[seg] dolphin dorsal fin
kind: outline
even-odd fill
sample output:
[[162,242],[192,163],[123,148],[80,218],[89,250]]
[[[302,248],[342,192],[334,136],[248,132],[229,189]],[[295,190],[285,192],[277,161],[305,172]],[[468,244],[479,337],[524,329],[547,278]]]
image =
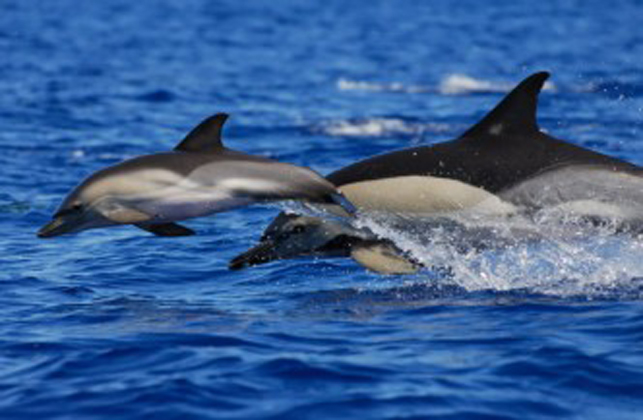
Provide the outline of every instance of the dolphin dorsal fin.
[[538,132],[539,130],[536,118],[538,95],[549,76],[549,72],[540,72],[531,75],[525,79],[517,86],[490,112],[479,122],[463,134],[461,138],[472,138],[505,135],[509,134],[516,135]]
[[222,112],[212,116],[203,121],[190,132],[174,149],[175,151],[194,152],[214,152],[223,148],[222,138],[222,128],[229,115]]

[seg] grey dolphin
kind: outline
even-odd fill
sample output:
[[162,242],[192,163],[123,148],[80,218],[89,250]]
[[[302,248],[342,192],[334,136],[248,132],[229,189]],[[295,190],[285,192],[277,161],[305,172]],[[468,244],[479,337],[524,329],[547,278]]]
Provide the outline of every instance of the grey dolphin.
[[170,152],[141,156],[98,171],[85,180],[69,194],[55,214],[53,220],[38,231],[38,236],[43,238],[95,228],[118,225],[131,224],[159,236],[182,236],[195,234],[189,229],[174,222],[204,216],[262,201],[281,200],[305,200],[324,203],[342,201],[334,185],[309,169],[227,149],[221,141],[221,132],[228,115],[221,113],[206,119],[195,128]]
[[[534,211],[544,208],[554,208],[584,214],[590,217],[617,216],[635,224],[643,220],[643,180],[639,166],[559,140],[540,131],[536,118],[538,95],[550,74],[542,72],[529,76],[515,88],[486,116],[457,139],[433,145],[406,149],[375,156],[347,166],[326,176],[359,210],[404,214],[443,215],[455,212],[470,211],[504,216],[519,211]],[[268,252],[271,247],[277,251],[288,248],[289,243],[303,255],[319,255],[329,246],[320,242],[338,245],[331,235],[320,235],[318,229],[298,228],[298,232],[293,231],[294,222],[277,217],[258,245],[232,260],[232,267],[237,269],[281,258],[293,258],[296,253]],[[350,254],[352,242],[343,242],[344,254]],[[370,249],[377,254],[377,246]]]
[[418,263],[403,252],[391,241],[379,238],[367,229],[357,229],[341,219],[327,219],[319,217],[281,213],[266,229],[258,245],[230,261],[229,268],[235,270],[268,262],[273,260],[306,257],[350,257],[369,270],[390,274],[407,274],[414,273],[421,267]]

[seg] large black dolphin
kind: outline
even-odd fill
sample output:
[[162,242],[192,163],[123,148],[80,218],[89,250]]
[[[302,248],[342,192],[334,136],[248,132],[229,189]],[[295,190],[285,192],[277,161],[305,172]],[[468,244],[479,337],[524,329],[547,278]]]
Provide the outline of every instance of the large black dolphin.
[[54,219],[38,232],[39,237],[49,237],[94,228],[117,225],[130,224],[160,236],[181,236],[195,234],[192,230],[174,222],[223,211],[261,201],[278,200],[305,200],[324,203],[336,200],[342,201],[334,185],[309,169],[227,149],[221,141],[222,127],[227,118],[227,114],[217,114],[205,120],[195,128],[170,152],[141,156],[98,171],[84,181],[70,193],[54,215]]
[[[457,139],[429,146],[410,148],[368,158],[331,173],[327,178],[360,210],[406,214],[439,215],[465,211],[497,215],[512,214],[519,210],[531,211],[547,207],[570,211],[591,217],[605,215],[627,221],[643,221],[643,180],[638,166],[560,140],[540,131],[536,119],[538,95],[550,74],[541,72],[529,76],[515,88],[486,116]],[[328,242],[320,244],[319,225],[333,223],[316,221],[303,224],[294,219],[280,216],[267,229],[259,245],[232,260],[230,267],[237,269],[282,258],[291,258],[300,255],[320,255],[319,250],[336,255],[342,254],[331,246],[344,247],[344,255],[349,254],[352,243],[363,244],[363,233],[353,230],[352,236],[341,228],[342,242],[326,234]],[[370,238],[367,243],[378,243]]]

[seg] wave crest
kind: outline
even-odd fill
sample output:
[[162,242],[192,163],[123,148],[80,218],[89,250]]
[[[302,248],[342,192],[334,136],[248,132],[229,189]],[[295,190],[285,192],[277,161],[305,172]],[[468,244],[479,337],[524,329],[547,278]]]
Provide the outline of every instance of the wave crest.
[[[352,80],[341,78],[337,81],[337,86],[338,90],[351,91],[394,92],[409,93],[435,93],[443,95],[460,95],[476,93],[506,93],[512,90],[518,84],[514,81],[495,81],[476,78],[466,74],[460,73],[456,73],[445,76],[436,86],[414,85],[406,85],[400,82],[376,82]],[[556,86],[549,81],[544,84],[543,90],[556,90]]]
[[366,137],[393,136],[399,135],[406,136],[414,136],[421,135],[425,133],[442,133],[449,132],[453,129],[450,125],[441,123],[424,123],[394,118],[370,118],[366,119],[340,120],[327,122],[318,125],[314,130],[330,136],[357,137]]

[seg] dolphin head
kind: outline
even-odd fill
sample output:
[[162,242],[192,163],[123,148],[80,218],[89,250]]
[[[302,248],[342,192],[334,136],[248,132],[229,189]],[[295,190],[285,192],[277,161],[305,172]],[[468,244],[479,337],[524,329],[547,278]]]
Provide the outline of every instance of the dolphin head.
[[362,241],[368,234],[338,221],[314,217],[281,213],[266,229],[258,244],[230,261],[229,268],[235,270],[266,263],[274,260],[295,258],[305,256],[336,257],[346,257],[350,256],[351,247],[356,243]]
[[126,224],[142,223],[149,220],[150,216],[138,210],[127,201],[133,192],[146,188],[147,186],[125,181],[119,177],[120,170],[118,165],[98,171],[85,180],[68,195],[53,216],[53,220],[41,228],[36,235],[41,238],[50,238],[65,234],[78,232],[89,229]]
[[372,233],[354,228],[338,221],[313,217],[281,213],[267,228],[258,244],[230,261],[229,268],[235,270],[262,264],[276,260],[309,256],[322,257],[349,257],[368,270],[383,274],[407,274],[416,273],[421,265],[402,251],[390,240],[378,238]]
[[106,204],[105,200],[96,200],[96,197],[92,194],[91,179],[88,180],[73,190],[66,198],[53,216],[53,219],[39,230],[37,234],[39,238],[49,238],[65,234],[77,232],[88,229],[112,225],[116,224],[102,214],[101,209]]

